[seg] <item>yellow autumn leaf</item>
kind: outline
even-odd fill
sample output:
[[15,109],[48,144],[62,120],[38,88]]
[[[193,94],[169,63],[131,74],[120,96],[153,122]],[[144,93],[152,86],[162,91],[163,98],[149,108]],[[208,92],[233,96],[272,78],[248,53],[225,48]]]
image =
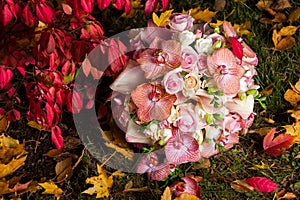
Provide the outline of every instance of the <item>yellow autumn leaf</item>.
[[166,10],[165,12],[161,13],[160,17],[157,16],[156,13],[153,13],[152,16],[153,21],[158,27],[162,27],[168,25],[169,23],[169,19],[171,15],[173,10]]
[[161,195],[161,200],[172,200],[172,195],[171,191],[169,187],[166,187],[164,191],[162,197]]
[[63,194],[63,190],[58,187],[54,182],[50,181],[49,182],[41,183],[38,184],[46,190],[41,194],[49,194],[56,195],[54,196],[58,199],[56,200],[60,199],[61,195]]
[[288,89],[285,93],[284,95],[284,99],[290,103],[291,105],[296,106],[297,106],[297,104],[300,100],[300,78],[297,83],[296,83],[294,87],[290,82],[290,84],[292,89]]
[[288,17],[288,21],[291,23],[297,20],[300,16],[300,7],[297,8],[293,9],[295,10],[292,10]]
[[278,50],[285,50],[293,47],[296,41],[294,40],[296,39],[291,36],[286,36],[288,37],[285,37],[279,41],[277,45],[275,45],[275,48]]
[[284,36],[290,36],[295,34],[297,30],[297,27],[293,26],[289,26],[281,28],[279,32],[278,33],[279,35]]
[[300,143],[300,122],[297,122],[292,125],[287,125],[283,126],[286,130],[286,134],[289,134],[293,136],[297,136],[296,137],[294,141],[296,143]]
[[14,159],[12,160],[7,164],[2,164],[1,162],[0,167],[0,179],[14,172],[23,165],[25,161],[27,156],[25,156],[23,157],[18,159]]
[[209,23],[209,24],[212,28],[216,28],[222,25],[223,23],[223,21],[219,20],[218,19],[216,23]]
[[6,194],[10,193],[9,184],[8,182],[4,182],[2,181],[4,180],[0,181],[0,195]]
[[5,115],[0,115],[0,133],[4,132],[8,127],[10,123],[7,119]]
[[276,29],[274,29],[273,32],[272,36],[272,40],[274,44],[275,47],[278,45],[279,41],[281,38],[281,37],[278,33]]
[[256,170],[259,169],[269,169],[271,168],[276,164],[274,163],[269,166],[269,165],[262,162],[260,163],[262,164],[254,164],[253,167],[249,168],[250,169]]
[[200,7],[196,7],[198,8],[191,9],[191,15],[194,19],[198,21],[207,22],[211,21],[214,16],[215,16],[217,12],[210,11],[208,8],[203,11],[200,10]]
[[237,190],[235,191],[243,193],[246,192],[250,192],[254,191],[254,188],[250,185],[244,180],[236,180],[230,183],[232,189]]
[[233,25],[235,26],[233,26],[236,32],[239,36],[248,35],[252,35],[252,34],[248,29],[252,28],[251,27],[251,25],[250,21],[246,21],[246,22],[240,25],[236,24]]
[[18,158],[22,156],[23,155],[27,154],[26,150],[25,149],[25,145],[23,144],[19,144],[19,141],[14,139],[9,136],[3,136],[5,135],[1,136],[0,137],[0,159],[2,164],[7,164],[13,158]]
[[196,196],[188,193],[184,193],[182,194],[178,197],[177,197],[173,200],[201,200]]
[[261,0],[255,5],[261,10],[263,10],[267,8],[270,8],[271,4],[272,6],[273,1],[271,0]]
[[40,131],[46,130],[45,127],[44,127],[41,125],[40,125],[33,121],[29,121],[27,124],[27,125]]
[[86,190],[81,193],[83,193],[91,195],[96,194],[96,198],[101,198],[110,196],[109,195],[109,190],[112,186],[113,182],[113,176],[122,175],[121,171],[116,171],[110,176],[108,178],[106,172],[102,169],[100,165],[97,165],[98,176],[91,177],[86,179],[86,184],[91,184],[95,186],[89,188]]

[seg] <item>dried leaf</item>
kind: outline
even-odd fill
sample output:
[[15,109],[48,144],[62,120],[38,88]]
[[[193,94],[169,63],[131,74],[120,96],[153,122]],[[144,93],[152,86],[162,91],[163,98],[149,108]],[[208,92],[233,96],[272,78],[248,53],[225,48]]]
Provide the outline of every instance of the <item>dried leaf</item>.
[[263,118],[263,120],[267,123],[274,124],[275,122],[273,119],[269,118]]
[[273,127],[261,127],[263,128],[253,129],[255,130],[250,130],[249,133],[257,133],[261,136],[264,136],[268,134],[266,133],[269,133],[272,128]]
[[270,8],[271,4],[272,6],[273,1],[271,0],[261,0],[255,5],[261,10],[265,10],[266,8]]
[[300,143],[300,122],[297,122],[292,125],[288,125],[282,126],[286,129],[286,133],[291,135],[295,137],[295,138],[294,142],[296,143]]
[[296,83],[294,87],[290,82],[290,86],[291,84],[292,89],[288,89],[285,93],[284,95],[284,99],[289,102],[290,102],[291,105],[296,106],[297,106],[297,104],[300,100],[300,78],[297,83]]
[[265,193],[271,192],[277,190],[278,187],[277,186],[275,183],[267,178],[263,177],[251,177],[253,178],[248,178],[247,177],[246,182],[250,185],[255,189],[262,192],[267,192]]
[[6,194],[10,193],[9,188],[9,184],[6,182],[0,181],[0,195]]
[[27,124],[27,125],[40,131],[46,130],[47,129],[43,126],[38,124],[34,121],[29,121]]
[[272,39],[275,47],[278,46],[279,41],[281,38],[281,37],[278,33],[276,29],[273,30]]
[[23,165],[24,165],[25,161],[27,156],[25,156],[23,157],[18,159],[14,159],[7,164],[0,164],[0,179],[14,172]]
[[273,140],[276,129],[274,128],[264,137],[263,144],[264,150],[269,154],[276,156],[279,156],[285,153],[281,150],[285,150],[292,146],[296,137],[289,134],[281,134],[279,135],[274,139]]
[[172,200],[172,195],[171,191],[169,187],[166,187],[164,191],[162,197],[161,195],[161,200]]
[[0,157],[2,164],[6,164],[9,163],[10,160],[15,157],[17,158],[22,156],[23,155],[27,154],[27,152],[25,150],[25,145],[23,144],[19,144],[19,141],[12,138],[8,136],[9,137],[4,136],[0,136],[0,146],[2,146],[0,149]]
[[13,188],[11,189],[10,190],[11,193],[16,192],[20,194],[21,193],[23,193],[27,191],[28,190],[28,186],[30,185],[32,181],[29,181],[23,184],[19,183],[19,182],[15,184]]
[[278,10],[282,10],[287,8],[291,8],[291,6],[289,2],[289,0],[277,0],[272,6],[273,9]]
[[49,194],[56,195],[54,196],[58,199],[56,200],[59,200],[62,194],[63,194],[63,190],[58,187],[54,182],[50,181],[49,182],[41,183],[38,184],[46,190],[41,194]]
[[262,162],[261,161],[261,165],[257,164],[253,165],[254,166],[248,169],[252,169],[255,170],[260,169],[270,169],[271,168],[276,164],[274,163],[269,166],[269,165]]
[[290,14],[289,13],[288,21],[291,23],[297,20],[300,16],[300,7],[297,7],[299,8],[294,8],[296,9],[292,10]]
[[5,115],[0,115],[0,133],[4,132],[9,126],[10,123],[7,119]]
[[69,167],[71,167],[72,163],[72,157],[69,157],[65,158],[65,159],[58,162],[57,163],[55,167],[55,171],[57,176],[59,176],[63,171]]
[[279,42],[276,46],[275,44],[275,48],[278,50],[285,50],[293,47],[295,43],[295,38],[291,37],[292,36],[289,36],[285,37],[281,40]]
[[198,169],[209,168],[211,164],[209,159],[207,158],[201,158],[200,163],[196,163],[193,167],[193,169]]
[[294,199],[298,197],[293,193],[291,192],[289,192],[285,193],[282,197],[279,198],[282,199]]
[[214,16],[215,16],[217,12],[209,11],[209,9],[208,8],[203,11],[200,10],[200,7],[196,7],[198,8],[191,9],[191,15],[194,19],[198,21],[207,22],[211,21]]
[[178,197],[177,197],[173,200],[201,200],[196,196],[188,193],[184,193],[182,194]]
[[284,36],[290,36],[295,34],[297,30],[297,27],[293,26],[289,26],[285,27],[281,28],[281,29],[278,33],[279,35]]
[[161,14],[159,18],[156,14],[157,13],[153,13],[152,16],[153,22],[159,27],[163,27],[169,24],[169,19],[171,15],[173,10],[168,10],[162,13]]
[[62,152],[62,150],[55,149],[51,149],[51,150],[44,154],[43,155],[43,156],[52,157],[50,158],[55,158],[61,154]]
[[252,34],[248,29],[252,28],[251,27],[251,25],[250,21],[246,21],[246,22],[240,25],[236,24],[233,25],[235,26],[233,26],[236,32],[239,36],[248,35],[252,35]]
[[232,188],[237,191],[241,193],[247,192],[251,192],[254,191],[254,188],[250,185],[244,180],[236,180],[230,183],[231,184],[231,188]]
[[226,5],[226,0],[215,0],[214,5],[214,9],[217,11],[223,11]]
[[120,175],[122,175],[121,171],[116,171],[110,176],[108,178],[106,172],[102,169],[100,165],[97,165],[98,176],[91,177],[86,179],[86,184],[91,184],[95,186],[89,188],[86,190],[81,193],[83,193],[91,195],[96,194],[96,198],[108,197],[109,195],[109,190],[112,186],[113,182],[113,176]]

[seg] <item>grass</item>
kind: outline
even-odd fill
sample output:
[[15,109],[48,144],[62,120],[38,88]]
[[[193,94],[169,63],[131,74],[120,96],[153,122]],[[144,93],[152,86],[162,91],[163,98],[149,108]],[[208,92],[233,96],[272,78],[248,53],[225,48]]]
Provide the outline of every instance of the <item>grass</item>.
[[[299,174],[300,168],[300,164],[298,160],[294,159],[300,149],[299,145],[294,145],[285,156],[276,157],[265,154],[254,154],[262,149],[262,137],[257,134],[248,134],[240,138],[240,143],[230,150],[219,154],[211,158],[210,157],[211,167],[203,169],[194,169],[192,164],[187,164],[181,165],[177,172],[166,182],[149,182],[145,175],[129,174],[122,178],[116,178],[112,190],[110,199],[159,199],[165,186],[180,180],[180,177],[190,173],[202,177],[203,181],[199,183],[202,189],[203,193],[202,199],[273,199],[274,193],[262,193],[258,192],[244,193],[237,192],[231,188],[230,182],[255,176],[264,176],[271,179],[279,186],[279,190],[283,189],[294,193],[300,196],[300,190],[299,186],[300,178]],[[269,87],[273,88],[271,95],[267,97],[266,103],[268,107],[265,112],[257,103],[255,110],[257,114],[253,128],[266,127],[270,126],[277,127],[287,124],[291,124],[292,120],[286,112],[291,107],[283,98],[284,93],[289,87],[289,82],[294,83],[298,80],[300,72],[299,61],[300,63],[300,49],[299,31],[295,34],[296,44],[293,48],[283,51],[278,51],[274,50],[272,40],[272,25],[267,25],[259,22],[260,18],[269,16],[264,12],[259,10],[254,6],[257,1],[249,0],[244,3],[231,0],[227,0],[227,4],[225,10],[217,14],[216,18],[221,20],[225,19],[233,23],[240,24],[250,20],[252,26],[250,30],[254,35],[243,37],[250,47],[256,52],[259,59],[257,70],[256,82],[260,85],[261,91]],[[95,199],[80,193],[89,187],[83,181],[88,177],[96,175],[96,162],[87,152],[79,165],[75,170],[73,177],[64,184],[65,193],[61,199]],[[146,18],[142,11],[138,11],[136,16],[132,18],[126,18],[120,17],[121,13],[110,9],[95,15],[103,23],[106,30],[106,35],[109,36],[127,29],[146,26]],[[175,0],[171,0],[171,5],[175,12],[181,12],[183,8],[186,10],[193,7],[201,6],[201,8],[213,8],[213,1]],[[134,188],[148,187],[146,191],[128,192],[122,192],[126,184],[131,181]],[[261,164],[261,162],[271,165],[276,164],[271,169],[253,170],[249,168],[256,164]],[[38,193],[25,199],[54,199]],[[273,125],[263,122],[265,117],[276,120]],[[291,0],[292,7],[299,7],[300,3]],[[79,195],[76,197],[71,194],[75,192]],[[297,21],[293,25],[300,25]],[[227,15],[235,10],[230,16]],[[283,12],[290,12],[290,9]]]

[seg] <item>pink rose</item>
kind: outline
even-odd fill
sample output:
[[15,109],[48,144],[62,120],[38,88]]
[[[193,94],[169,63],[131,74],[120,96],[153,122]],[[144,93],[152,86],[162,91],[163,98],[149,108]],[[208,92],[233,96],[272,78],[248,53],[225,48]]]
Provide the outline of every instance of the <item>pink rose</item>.
[[241,129],[242,124],[241,123],[241,117],[237,114],[230,114],[226,115],[224,120],[223,123],[223,132],[226,133],[230,134],[233,133],[239,132]]
[[194,19],[190,15],[178,13],[175,13],[171,15],[170,20],[170,28],[177,31],[191,30],[193,26]]
[[185,71],[189,72],[193,70],[194,70],[195,67],[198,61],[198,57],[196,51],[190,46],[185,46],[182,48],[182,52],[181,57],[182,57],[181,68]]
[[190,132],[195,132],[198,127],[198,122],[199,120],[195,111],[194,106],[194,105],[190,103],[188,104],[182,104],[178,106],[179,108],[179,115],[177,119],[176,118],[175,123],[179,129],[180,130],[183,132],[187,133]]
[[176,69],[169,72],[165,75],[163,80],[162,83],[167,93],[171,94],[175,94],[182,90],[184,85],[184,81],[177,69]]
[[197,68],[201,74],[203,72],[207,69],[207,55],[201,53],[200,55],[199,53],[197,65]]

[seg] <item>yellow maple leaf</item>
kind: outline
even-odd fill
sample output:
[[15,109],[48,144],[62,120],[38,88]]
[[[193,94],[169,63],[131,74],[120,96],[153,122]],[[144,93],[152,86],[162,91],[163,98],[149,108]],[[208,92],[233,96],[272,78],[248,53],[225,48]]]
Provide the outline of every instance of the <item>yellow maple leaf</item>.
[[59,200],[62,194],[63,194],[63,190],[58,187],[54,182],[50,181],[49,182],[41,183],[38,184],[46,190],[41,194],[49,194],[56,195],[54,196],[58,199],[56,200]]
[[109,190],[112,186],[113,182],[113,176],[122,175],[121,171],[116,171],[110,176],[108,178],[106,172],[102,169],[100,165],[97,165],[98,176],[91,177],[86,179],[86,183],[94,185],[94,186],[89,188],[86,190],[81,193],[83,193],[91,195],[96,194],[96,198],[101,198],[110,196],[109,195]]
[[252,35],[252,34],[248,29],[252,28],[251,27],[251,25],[250,21],[246,21],[246,22],[240,25],[238,24],[234,24],[234,26],[233,26],[236,32],[239,36],[248,35]]
[[296,106],[297,106],[297,104],[300,100],[300,78],[297,83],[296,83],[294,87],[290,82],[290,85],[292,89],[288,89],[285,93],[284,95],[284,99],[290,103],[291,105]]
[[160,17],[157,16],[156,13],[153,13],[152,16],[153,22],[159,27],[163,27],[169,24],[169,19],[171,15],[173,10],[166,10],[165,12],[161,13]]
[[211,21],[214,16],[216,15],[217,11],[215,12],[209,10],[208,8],[203,11],[201,11],[200,7],[196,7],[198,8],[191,9],[190,14],[194,19],[198,21],[207,22]]
[[249,168],[250,169],[255,169],[253,170],[260,169],[270,169],[271,168],[276,164],[274,163],[269,166],[269,165],[262,162],[261,161],[261,165],[257,164],[254,164],[253,167]]
[[14,172],[23,165],[25,161],[27,156],[25,156],[23,157],[18,159],[14,159],[9,162],[8,164],[0,164],[0,179]]

